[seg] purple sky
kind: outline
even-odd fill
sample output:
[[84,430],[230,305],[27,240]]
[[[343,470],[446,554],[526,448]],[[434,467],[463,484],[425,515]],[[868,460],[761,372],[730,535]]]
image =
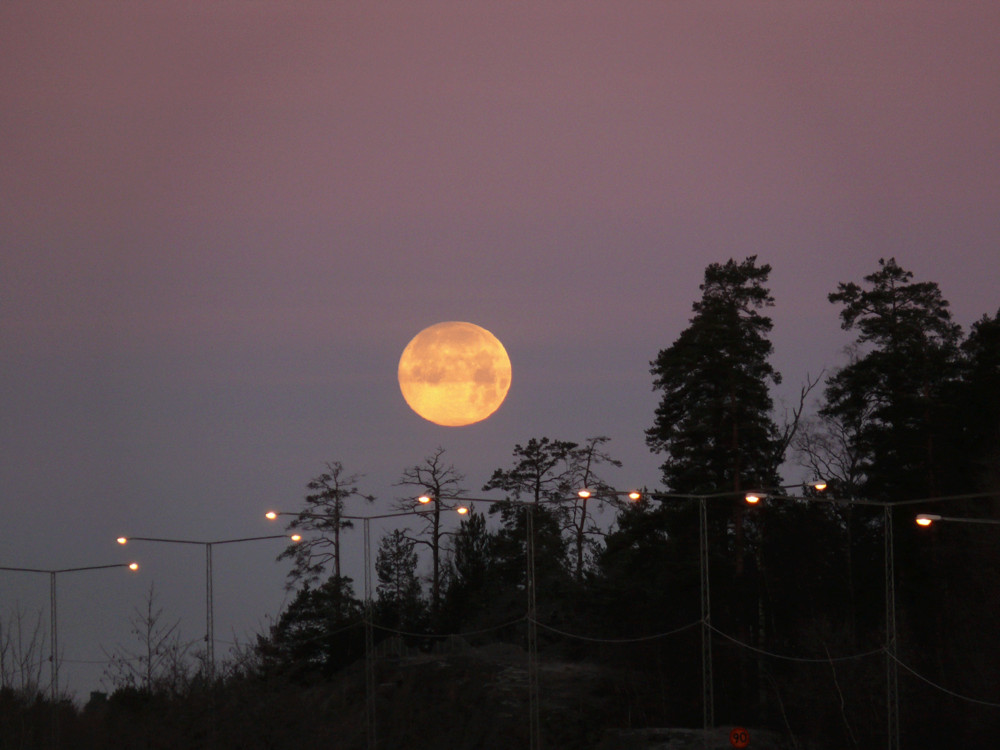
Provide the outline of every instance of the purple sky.
[[[658,483],[658,459],[643,444],[656,402],[647,363],[686,326],[706,264],[754,254],[773,266],[775,364],[787,381],[775,398],[792,401],[805,377],[839,365],[848,340],[826,295],[841,281],[859,281],[892,254],[920,280],[937,281],[963,327],[1000,306],[1000,6],[996,3],[485,3],[92,2],[0,4],[0,504],[0,565],[52,568],[141,559],[145,570],[132,580],[108,570],[60,579],[60,640],[66,660],[97,662],[128,637],[124,619],[154,581],[167,619],[181,618],[185,637],[203,634],[203,557],[197,548],[145,546],[126,554],[112,542],[119,533],[210,540],[280,532],[259,520],[265,508],[297,509],[307,481],[333,459],[360,474],[382,511],[405,492],[392,486],[402,472],[441,445],[476,495],[494,468],[508,465],[513,445],[541,435],[573,441],[604,433],[625,467],[608,477],[623,486]],[[418,330],[444,320],[467,320],[493,331],[510,353],[514,378],[507,401],[489,421],[466,428],[441,428],[417,418],[402,400],[395,378],[399,353]],[[279,611],[285,566],[272,563],[282,544],[259,541],[215,553],[217,653]],[[0,612],[48,605],[46,579],[0,573]],[[101,664],[65,663],[60,681],[81,693],[97,687]]]

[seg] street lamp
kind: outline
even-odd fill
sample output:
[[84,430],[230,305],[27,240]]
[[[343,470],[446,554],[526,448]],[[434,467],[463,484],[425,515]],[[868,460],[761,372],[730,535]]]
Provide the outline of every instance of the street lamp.
[[[883,502],[865,499],[848,498],[844,500],[822,496],[792,496],[784,495],[779,491],[792,487],[808,485],[791,485],[782,487],[773,495],[782,499],[812,502],[843,502],[853,505],[861,505],[881,507],[883,511],[885,612],[885,622],[886,638],[887,741],[889,750],[899,749],[899,715],[898,676],[896,659],[897,639],[895,582],[895,563],[893,525],[893,506],[901,503]],[[753,505],[769,494],[765,492],[753,492],[746,495],[746,503]],[[821,493],[828,487],[824,480],[816,480],[808,486]]]
[[[899,701],[897,659],[897,636],[895,592],[895,563],[893,529],[893,507],[898,506],[909,506],[934,502],[978,499],[995,496],[995,491],[937,497],[930,497],[891,502],[885,502],[863,499],[853,499],[840,500],[817,497],[788,498],[799,500],[816,501],[845,502],[851,505],[865,505],[883,508],[885,593],[887,712],[887,739],[890,750],[899,749]],[[925,513],[916,515],[915,523],[923,528],[940,521],[1000,525],[1000,520],[953,517]],[[826,488],[825,482],[819,481],[812,484],[813,488],[820,491]]]
[[[526,508],[526,588],[528,596],[528,610],[527,615],[529,663],[528,667],[529,699],[530,747],[535,750],[540,747],[540,725],[538,699],[537,637],[535,603],[534,534],[532,506],[530,502],[482,498],[443,498],[443,500],[456,500],[463,503],[452,508],[460,517],[468,514],[473,503],[495,504],[509,502]],[[373,520],[412,516],[432,516],[439,512],[435,497],[430,494],[422,494],[414,500],[422,507],[435,502],[435,509],[422,509],[366,516],[354,515],[338,515],[339,519],[363,521],[364,534],[364,569],[366,681],[366,725],[367,745],[370,749],[376,747],[375,688],[373,626],[373,603],[370,524]],[[275,521],[281,516],[294,516],[300,518],[329,519],[331,515],[271,510],[264,513],[266,520]]]
[[803,500],[813,500],[818,499],[813,497],[803,497],[791,496],[784,494],[785,490],[796,488],[808,488],[821,493],[825,491],[828,486],[826,482],[820,479],[808,483],[804,483],[784,485],[774,488],[761,488],[750,491],[745,494],[744,499],[747,504],[754,505],[769,497],[775,497],[784,499]]
[[[644,495],[638,490],[633,489],[626,491],[617,491],[613,490],[607,491],[602,491],[597,494],[600,496],[624,496],[633,502],[641,500]],[[578,490],[576,494],[580,498],[585,500],[594,496],[594,492],[589,488],[585,487]]]
[[58,629],[57,606],[57,589],[56,582],[57,574],[116,568],[126,568],[134,572],[140,568],[137,562],[55,569],[43,569],[12,567],[0,567],[2,571],[37,573],[48,574],[50,579],[50,659],[51,679],[52,727],[53,745],[58,746],[57,714],[58,692]]
[[[374,601],[372,579],[370,520],[414,516],[431,516],[435,510],[415,510],[366,516],[341,514],[328,514],[269,510],[264,515],[267,520],[275,521],[281,516],[292,516],[302,519],[362,521],[363,527],[364,563],[365,653],[366,695],[365,708],[366,743],[368,748],[376,748],[375,686],[374,639]],[[428,505],[433,499],[428,495],[421,495],[416,501],[422,505]],[[469,512],[466,507],[456,509],[459,514]]]
[[928,527],[937,522],[955,522],[979,524],[994,525],[1000,525],[1000,519],[971,518],[942,516],[938,514],[918,514],[915,519],[916,524],[923,527]]
[[[532,750],[541,750],[539,671],[537,649],[537,625],[534,516],[533,507],[536,503],[518,500],[489,498],[457,497],[444,499],[458,500],[462,503],[452,508],[461,516],[467,515],[473,503],[497,504],[507,502],[525,509],[526,530],[525,549],[525,587],[528,599],[526,616],[528,664],[529,722],[529,745]],[[426,504],[436,499],[428,495],[422,495],[416,499],[418,503]],[[582,500],[590,497],[591,491],[582,488],[578,493]]]
[[[702,653],[702,689],[703,726],[706,731],[714,726],[714,678],[713,671],[711,611],[707,503],[710,499],[739,497],[740,492],[733,490],[718,493],[700,494],[649,493],[649,497],[662,501],[671,499],[684,500],[694,500],[698,501],[699,531],[700,582]],[[751,491],[744,494],[745,502],[754,506],[770,494],[781,494],[786,489],[805,486],[800,484],[762,490]],[[634,490],[627,492],[618,492],[614,494],[627,495],[632,501],[641,499],[642,494]],[[822,491],[827,487],[825,482],[818,480],[809,485],[815,490]]]
[[51,675],[51,698],[54,705],[58,699],[58,663],[57,652],[58,648],[57,615],[56,578],[58,574],[93,570],[119,568],[127,568],[132,571],[136,571],[140,568],[137,562],[57,569],[42,569],[11,567],[0,567],[0,570],[16,572],[42,573],[50,575],[50,649]]
[[[210,684],[214,679],[215,667],[214,644],[214,605],[212,559],[212,550],[214,545],[229,544],[280,538],[288,539],[288,535],[269,535],[242,538],[208,541],[201,541],[133,536],[121,536],[116,539],[118,544],[123,545],[135,541],[158,543],[193,545],[205,546],[206,560],[206,649],[207,677]],[[299,542],[301,538],[298,534],[290,536],[293,542]]]
[[[699,573],[702,655],[702,694],[703,728],[707,731],[715,726],[714,717],[714,681],[713,670],[711,613],[707,503],[711,499],[734,498],[739,496],[739,492],[732,490],[723,492],[704,494],[663,493],[659,492],[648,493],[648,497],[662,502],[669,500],[695,500],[698,504],[699,530]],[[635,491],[624,493],[631,499],[639,499],[643,496]]]

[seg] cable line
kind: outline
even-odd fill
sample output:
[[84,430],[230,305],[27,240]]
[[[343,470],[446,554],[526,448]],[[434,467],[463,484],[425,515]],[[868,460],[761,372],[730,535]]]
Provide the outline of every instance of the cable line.
[[372,627],[381,631],[405,637],[428,638],[437,638],[464,637],[484,634],[496,631],[519,623],[528,619],[523,616],[509,622],[480,630],[449,633],[440,633],[436,634],[428,633],[418,633],[398,630],[382,626],[372,621]]
[[995,708],[1000,708],[1000,703],[973,698],[968,696],[962,695],[934,682],[919,673],[911,667],[906,664],[893,654],[886,651],[892,659],[900,666],[917,678],[932,687],[952,697],[968,702]]
[[778,659],[795,662],[808,663],[826,663],[846,661],[868,657],[883,652],[885,647],[880,647],[856,654],[836,657],[799,657],[781,654],[764,650],[742,642],[709,624],[708,626],[713,632],[736,645],[759,654]]
[[630,643],[643,642],[668,637],[702,624],[700,620],[698,620],[670,631],[645,636],[628,638],[600,638],[584,636],[563,631],[536,621],[536,625],[548,631],[567,637],[589,642],[614,644],[617,643]]

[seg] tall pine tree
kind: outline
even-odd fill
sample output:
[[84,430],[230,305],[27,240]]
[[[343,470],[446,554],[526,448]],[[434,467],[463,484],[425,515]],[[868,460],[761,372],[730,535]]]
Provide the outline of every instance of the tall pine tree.
[[828,379],[822,414],[856,426],[851,447],[859,456],[864,477],[860,490],[870,498],[890,501],[943,494],[940,480],[942,452],[938,442],[951,408],[947,396],[958,373],[960,327],[952,321],[948,302],[944,300],[936,282],[912,282],[913,275],[891,259],[879,259],[879,271],[864,277],[865,287],[852,283],[839,283],[837,291],[829,295],[830,302],[842,304],[840,315],[843,329],[857,331],[858,356]]
[[758,264],[754,255],[739,263],[731,259],[724,264],[712,264],[706,267],[701,300],[693,304],[694,314],[687,329],[651,363],[655,389],[663,394],[655,415],[654,425],[646,431],[646,441],[652,451],[668,455],[661,467],[663,483],[674,493],[708,493],[779,484],[777,469],[782,460],[778,430],[771,416],[772,404],[768,386],[780,383],[780,374],[767,362],[773,348],[767,337],[773,322],[759,311],[775,303],[766,285],[771,266]]
[[288,588],[293,588],[297,582],[307,586],[314,585],[322,579],[328,565],[332,565],[332,577],[339,580],[342,576],[341,563],[341,531],[353,528],[352,520],[345,518],[347,501],[363,500],[370,504],[375,498],[360,491],[357,486],[362,475],[348,473],[339,461],[326,463],[327,471],[310,480],[306,487],[312,492],[306,496],[303,510],[286,526],[290,530],[312,532],[307,539],[286,548],[276,559],[290,559],[294,561],[293,567],[289,574]]
[[[949,485],[949,493],[995,491],[1000,489],[1000,309],[992,318],[985,315],[972,325],[968,336],[962,345],[962,373],[957,400],[959,407],[955,413],[956,420],[954,444],[958,450],[952,462],[956,473]],[[1000,500],[994,504],[994,511],[1000,512]]]

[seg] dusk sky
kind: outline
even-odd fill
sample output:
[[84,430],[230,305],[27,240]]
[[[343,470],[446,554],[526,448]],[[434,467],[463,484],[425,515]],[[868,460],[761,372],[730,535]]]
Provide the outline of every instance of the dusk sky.
[[[59,576],[61,682],[82,697],[99,686],[105,653],[129,642],[127,619],[153,582],[166,621],[180,620],[185,639],[204,635],[204,551],[175,545],[115,545],[118,534],[210,541],[281,532],[261,518],[266,509],[297,510],[309,479],[339,460],[384,511],[409,492],[392,484],[440,445],[475,496],[495,468],[509,466],[514,444],[540,436],[575,441],[602,434],[624,466],[606,477],[622,488],[658,485],[660,461],[643,442],[656,405],[648,363],[687,326],[706,264],[754,255],[772,267],[774,363],[786,380],[775,394],[779,420],[805,380],[844,363],[842,348],[852,340],[827,297],[840,281],[859,281],[891,255],[919,281],[936,281],[963,328],[1000,305],[1000,3],[608,2],[581,3],[97,2],[0,3],[0,567],[65,568],[139,559],[142,572],[97,571]],[[418,330],[448,320],[470,321],[495,333],[510,354],[513,376],[507,400],[492,417],[474,426],[446,429],[410,411],[395,380],[399,354]],[[216,653],[265,625],[286,600],[280,540],[215,550]],[[30,574],[0,573],[0,618],[19,607],[47,621],[48,579]],[[362,583],[359,529],[347,574]],[[807,478],[789,464],[786,481]]]

